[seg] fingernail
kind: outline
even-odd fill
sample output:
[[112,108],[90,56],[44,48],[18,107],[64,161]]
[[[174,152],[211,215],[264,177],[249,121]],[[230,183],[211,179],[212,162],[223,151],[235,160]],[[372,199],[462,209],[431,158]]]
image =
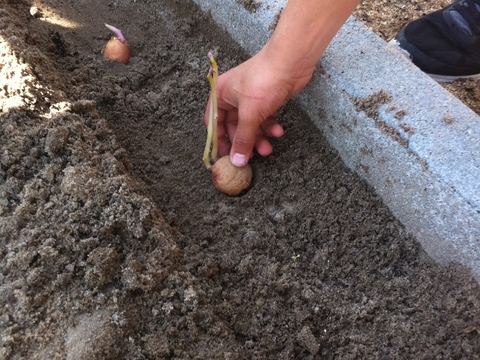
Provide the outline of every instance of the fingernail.
[[238,167],[244,166],[247,164],[247,160],[246,156],[241,154],[235,153],[232,158],[232,164]]

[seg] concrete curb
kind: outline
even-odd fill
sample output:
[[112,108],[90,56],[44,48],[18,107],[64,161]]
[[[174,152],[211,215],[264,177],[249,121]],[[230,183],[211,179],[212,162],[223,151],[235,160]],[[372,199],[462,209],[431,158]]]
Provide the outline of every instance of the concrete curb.
[[[476,279],[480,280],[480,117],[414,66],[394,49],[356,20],[350,18],[331,43],[321,60],[319,69],[309,84],[298,97],[299,102],[333,147],[337,149],[344,162],[372,186],[392,212],[417,239],[432,258],[442,264],[456,262],[471,268]],[[250,13],[233,0],[194,0],[204,12],[210,12],[214,21],[247,51],[251,54],[258,52],[270,37],[275,16],[286,4],[286,0],[264,0],[256,13]]]

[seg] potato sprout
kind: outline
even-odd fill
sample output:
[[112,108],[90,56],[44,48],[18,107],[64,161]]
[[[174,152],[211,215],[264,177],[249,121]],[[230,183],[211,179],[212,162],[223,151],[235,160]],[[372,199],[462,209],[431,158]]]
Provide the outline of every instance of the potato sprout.
[[237,167],[232,164],[228,155],[218,159],[218,134],[217,130],[218,124],[217,84],[218,78],[218,66],[211,52],[208,56],[210,60],[211,64],[209,72],[207,76],[211,89],[208,113],[207,138],[203,158],[204,163],[208,170],[212,170],[212,181],[215,187],[220,191],[231,196],[236,196],[249,187],[252,179],[252,170],[249,164],[241,167]]
[[128,64],[130,57],[130,50],[128,45],[120,29],[118,29],[110,25],[106,24],[104,25],[117,36],[116,37],[112,37],[105,47],[102,51],[105,59],[113,61],[119,61],[126,65]]
[[208,55],[211,64],[209,72],[207,76],[211,89],[209,107],[209,116],[207,130],[207,139],[203,157],[203,160],[207,169],[211,169],[212,163],[215,163],[218,158],[218,137],[217,133],[218,119],[218,114],[217,99],[216,88],[218,77],[218,67],[212,53],[210,51]]

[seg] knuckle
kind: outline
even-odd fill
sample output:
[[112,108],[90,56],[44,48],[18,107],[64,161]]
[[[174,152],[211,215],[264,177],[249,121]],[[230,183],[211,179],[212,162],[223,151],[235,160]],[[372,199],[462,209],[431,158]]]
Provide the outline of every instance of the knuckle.
[[240,137],[236,137],[235,140],[235,144],[239,147],[246,148],[251,145],[250,144],[251,142],[247,139]]

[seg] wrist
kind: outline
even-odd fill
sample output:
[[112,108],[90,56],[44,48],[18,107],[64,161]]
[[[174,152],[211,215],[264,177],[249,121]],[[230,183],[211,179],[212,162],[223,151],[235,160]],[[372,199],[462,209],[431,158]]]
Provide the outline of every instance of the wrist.
[[289,49],[276,42],[276,41],[273,37],[257,55],[263,59],[263,61],[267,63],[273,74],[280,80],[288,84],[292,96],[299,93],[308,82],[312,75],[318,61],[318,59],[309,56],[305,54],[301,56],[297,53],[289,51]]
[[275,72],[305,85],[311,77],[320,58],[332,39],[354,9],[361,0],[289,0],[271,38],[264,48],[268,60]]

